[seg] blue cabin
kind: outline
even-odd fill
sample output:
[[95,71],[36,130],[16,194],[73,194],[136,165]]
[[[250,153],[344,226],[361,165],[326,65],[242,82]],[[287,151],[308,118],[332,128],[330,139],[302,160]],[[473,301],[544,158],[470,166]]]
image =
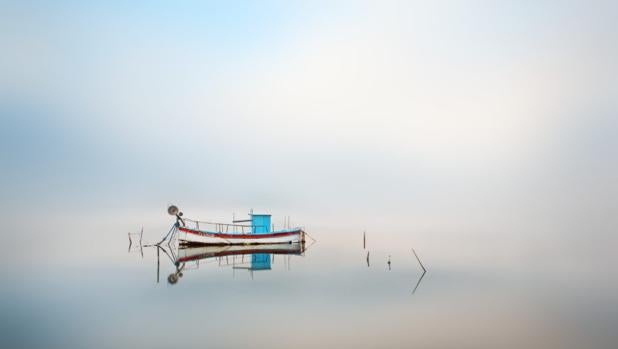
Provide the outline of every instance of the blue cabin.
[[271,214],[251,214],[252,234],[264,234],[271,233]]

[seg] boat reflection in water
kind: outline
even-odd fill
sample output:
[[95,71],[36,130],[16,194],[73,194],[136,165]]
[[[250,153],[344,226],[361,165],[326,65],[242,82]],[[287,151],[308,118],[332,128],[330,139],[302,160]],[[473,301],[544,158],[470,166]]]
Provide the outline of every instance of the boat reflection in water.
[[[220,267],[230,267],[234,270],[239,269],[249,270],[253,279],[253,271],[272,270],[271,264],[276,255],[293,256],[291,255],[303,256],[305,251],[305,244],[301,243],[294,243],[290,244],[237,245],[215,246],[185,247],[181,246],[177,249],[177,253],[169,257],[174,260],[176,271],[168,276],[168,283],[172,284],[176,284],[186,271],[198,268],[205,263],[216,263]],[[289,268],[289,258],[286,263]]]

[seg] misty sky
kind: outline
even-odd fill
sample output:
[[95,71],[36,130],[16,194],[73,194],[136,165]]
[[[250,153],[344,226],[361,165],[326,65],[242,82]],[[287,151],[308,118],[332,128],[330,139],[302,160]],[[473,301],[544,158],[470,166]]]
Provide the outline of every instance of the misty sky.
[[[127,347],[204,347],[320,347],[331,341],[341,347],[471,347],[614,348],[617,341],[618,253],[618,1],[181,1],[0,1],[0,239],[0,343],[12,348]],[[273,270],[250,274],[204,261],[200,270],[189,267],[179,285],[167,285],[166,276],[179,269],[157,248],[139,248],[136,234],[127,248],[127,233],[145,232],[139,246],[159,241],[175,221],[165,211],[170,202],[179,206],[188,218],[228,222],[251,209],[272,214],[277,229],[287,215],[313,239],[303,257],[272,258]],[[428,271],[417,293],[412,295],[421,270],[411,252],[418,253]]]
[[74,211],[162,212],[167,202],[225,212],[251,208],[315,213],[354,212],[438,218],[440,211],[474,220],[578,218],[582,226],[615,220],[617,185],[618,7],[614,1],[545,1],[327,2],[161,2],[1,1],[0,6],[0,149],[2,218]]

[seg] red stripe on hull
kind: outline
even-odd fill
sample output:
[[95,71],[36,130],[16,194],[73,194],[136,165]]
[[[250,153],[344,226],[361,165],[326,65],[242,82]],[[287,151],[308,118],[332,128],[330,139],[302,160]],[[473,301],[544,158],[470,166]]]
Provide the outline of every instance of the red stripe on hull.
[[183,227],[179,227],[179,230],[188,233],[198,235],[209,236],[218,238],[229,239],[246,239],[255,240],[267,238],[283,237],[288,236],[300,234],[303,230],[297,230],[288,232],[284,232],[265,234],[236,234],[214,233],[210,233]]

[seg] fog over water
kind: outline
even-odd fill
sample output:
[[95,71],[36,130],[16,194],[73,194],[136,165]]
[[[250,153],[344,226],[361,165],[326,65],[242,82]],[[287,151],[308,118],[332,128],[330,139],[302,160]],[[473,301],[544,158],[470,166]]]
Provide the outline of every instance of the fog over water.
[[[618,8],[613,1],[424,2],[274,2],[219,4],[188,1],[181,4],[10,1],[0,3],[0,212],[3,249],[0,277],[0,343],[13,348],[168,346],[239,348],[332,347],[613,348],[618,340],[618,280],[616,255],[618,218],[618,99]],[[146,243],[160,240],[173,222],[164,210],[170,202],[179,205],[187,217],[228,222],[252,210],[271,213],[276,227],[288,216],[318,241],[301,256],[274,255],[272,269],[250,273],[205,262],[196,270],[187,270],[176,286],[165,281],[175,266],[160,254],[160,283],[156,283],[156,248],[127,252],[127,233],[143,230]],[[412,253],[414,247],[428,270],[412,295],[422,271]],[[363,231],[367,231],[367,249],[362,246]]]

